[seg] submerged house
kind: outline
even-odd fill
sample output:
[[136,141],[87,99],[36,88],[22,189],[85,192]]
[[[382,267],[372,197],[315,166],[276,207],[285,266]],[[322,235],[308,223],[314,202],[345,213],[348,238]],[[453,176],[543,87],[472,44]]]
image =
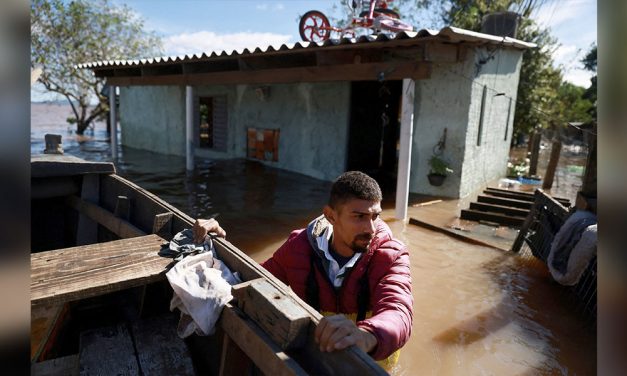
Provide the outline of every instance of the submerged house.
[[[462,198],[506,172],[523,50],[535,45],[514,39],[447,27],[438,31],[422,30],[418,32],[372,36],[315,43],[302,42],[278,47],[144,60],[99,62],[82,65],[119,88],[119,114],[122,143],[131,147],[188,157],[188,168],[193,168],[193,157],[222,158],[249,158],[271,166],[330,181],[343,171],[357,168],[376,178],[385,189],[397,191],[397,208],[407,203],[407,192]],[[453,171],[441,186],[430,186],[428,161],[435,151],[448,161]]]

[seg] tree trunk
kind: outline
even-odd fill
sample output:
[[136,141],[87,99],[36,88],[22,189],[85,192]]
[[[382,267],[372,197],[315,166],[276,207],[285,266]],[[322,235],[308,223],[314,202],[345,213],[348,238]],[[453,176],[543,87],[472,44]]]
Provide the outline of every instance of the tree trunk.
[[76,133],[79,135],[83,135],[89,124],[90,123],[83,120],[77,120],[77,128]]

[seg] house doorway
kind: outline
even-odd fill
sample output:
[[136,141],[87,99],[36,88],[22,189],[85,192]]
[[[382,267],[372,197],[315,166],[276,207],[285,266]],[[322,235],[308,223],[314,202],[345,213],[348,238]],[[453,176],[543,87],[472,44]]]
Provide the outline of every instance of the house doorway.
[[352,83],[347,164],[347,170],[359,170],[373,177],[380,185],[384,194],[395,192],[396,184],[400,128],[400,106],[402,90],[402,81],[360,81]]

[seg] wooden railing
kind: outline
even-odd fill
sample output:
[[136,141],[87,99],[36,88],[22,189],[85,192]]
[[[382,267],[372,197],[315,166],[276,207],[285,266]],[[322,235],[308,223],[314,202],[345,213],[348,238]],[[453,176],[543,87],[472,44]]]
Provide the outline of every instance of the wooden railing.
[[[555,236],[572,212],[551,197],[544,193],[541,189],[537,189],[534,194],[535,198],[533,206],[512,246],[511,251],[521,253],[528,251],[536,258],[546,264],[551,249],[551,245]],[[568,294],[572,294],[579,309],[586,317],[596,321],[597,299],[597,260],[595,256],[590,262],[577,284],[571,287],[564,287]]]

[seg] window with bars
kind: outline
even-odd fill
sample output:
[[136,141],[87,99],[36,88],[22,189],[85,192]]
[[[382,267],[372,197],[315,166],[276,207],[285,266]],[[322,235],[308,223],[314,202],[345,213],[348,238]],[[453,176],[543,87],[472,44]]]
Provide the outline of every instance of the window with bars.
[[228,118],[227,115],[227,103],[226,96],[217,96],[213,97],[199,97],[199,147],[202,148],[212,149],[218,151],[226,151]]

